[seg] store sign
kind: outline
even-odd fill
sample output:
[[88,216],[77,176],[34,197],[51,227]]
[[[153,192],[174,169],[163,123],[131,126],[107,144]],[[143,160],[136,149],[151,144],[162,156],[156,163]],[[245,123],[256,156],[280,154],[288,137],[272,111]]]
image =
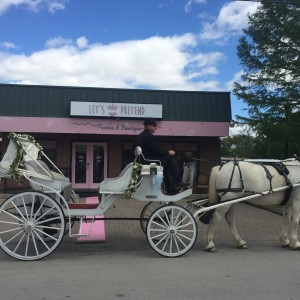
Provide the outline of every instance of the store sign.
[[146,118],[150,117],[155,118],[162,118],[162,104],[146,104],[124,103],[88,102],[83,102],[71,101],[70,114],[71,116],[94,117],[100,117],[123,118]]

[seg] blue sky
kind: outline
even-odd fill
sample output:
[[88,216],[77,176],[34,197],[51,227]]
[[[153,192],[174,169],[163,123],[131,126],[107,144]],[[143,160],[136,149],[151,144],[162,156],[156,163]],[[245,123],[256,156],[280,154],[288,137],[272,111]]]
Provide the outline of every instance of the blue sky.
[[[102,87],[213,91],[231,91],[233,82],[240,78],[241,68],[236,53],[237,42],[247,24],[247,14],[255,11],[259,4],[253,1],[192,0],[0,0],[0,83],[7,83]],[[246,115],[241,109],[245,106],[232,95],[232,111],[233,117],[238,114]]]

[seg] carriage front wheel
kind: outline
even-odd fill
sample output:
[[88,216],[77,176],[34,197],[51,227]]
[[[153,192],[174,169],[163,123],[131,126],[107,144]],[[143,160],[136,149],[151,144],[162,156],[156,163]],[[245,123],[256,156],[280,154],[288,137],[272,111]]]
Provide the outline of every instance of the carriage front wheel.
[[158,208],[151,216],[147,225],[147,238],[149,243],[154,250],[162,256],[171,257],[176,257],[186,254],[193,246],[197,237],[197,225],[195,219],[189,211],[180,206],[171,204],[173,205],[168,205]]
[[9,255],[14,258],[21,260],[38,260],[48,255],[55,250],[60,243],[65,233],[65,217],[61,207],[56,201],[46,194],[31,191],[16,194],[4,201],[0,208],[0,247]]

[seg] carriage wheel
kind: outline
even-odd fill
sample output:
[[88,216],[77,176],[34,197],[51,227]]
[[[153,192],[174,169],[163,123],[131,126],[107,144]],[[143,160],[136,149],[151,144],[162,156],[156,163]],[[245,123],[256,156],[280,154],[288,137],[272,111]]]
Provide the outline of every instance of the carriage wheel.
[[49,196],[45,194],[37,192],[23,192],[14,195],[7,199],[0,207],[0,247],[9,255],[14,258],[21,260],[38,260],[48,255],[55,250],[60,243],[65,233],[65,216],[59,204]]
[[160,202],[148,202],[144,207],[141,213],[140,220],[140,224],[142,229],[145,234],[147,233],[147,227],[148,221],[150,217],[153,213],[155,210],[164,205],[164,203]]
[[183,207],[175,205],[168,205],[159,208],[153,213],[148,222],[147,229],[147,235],[148,241],[153,249],[162,256],[175,257],[183,255],[189,251],[193,246],[197,237],[197,224],[191,213]]

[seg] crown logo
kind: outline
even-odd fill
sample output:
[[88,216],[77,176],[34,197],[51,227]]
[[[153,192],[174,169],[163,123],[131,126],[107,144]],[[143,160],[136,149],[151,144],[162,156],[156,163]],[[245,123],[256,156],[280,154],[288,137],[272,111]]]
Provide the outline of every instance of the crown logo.
[[118,105],[111,103],[113,104],[111,104],[107,106],[108,110],[117,110],[118,109]]

